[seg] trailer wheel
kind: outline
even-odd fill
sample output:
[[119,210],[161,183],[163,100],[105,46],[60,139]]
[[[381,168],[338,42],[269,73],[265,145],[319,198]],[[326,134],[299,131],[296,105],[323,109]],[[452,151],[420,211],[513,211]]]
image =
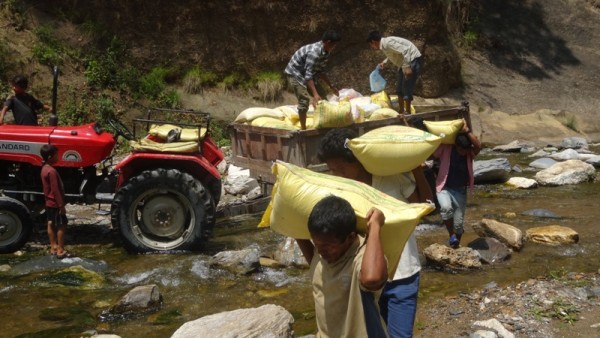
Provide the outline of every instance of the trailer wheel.
[[0,197],[0,253],[11,253],[20,249],[25,243],[28,240],[33,228],[33,221],[28,209],[25,205],[17,200],[7,197]]
[[190,175],[174,169],[157,169],[143,172],[139,175],[132,178],[116,193],[111,208],[111,216],[113,225],[119,228],[126,249],[137,253],[157,251],[190,250],[199,250],[206,230],[211,229],[215,221],[215,206],[209,192],[200,182]]

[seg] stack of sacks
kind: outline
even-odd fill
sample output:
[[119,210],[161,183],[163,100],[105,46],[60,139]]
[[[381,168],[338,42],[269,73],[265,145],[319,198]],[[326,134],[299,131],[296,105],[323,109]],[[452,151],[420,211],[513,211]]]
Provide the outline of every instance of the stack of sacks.
[[290,130],[294,130],[298,129],[287,117],[286,113],[280,109],[274,109],[263,107],[253,107],[246,109],[239,114],[234,121],[234,123],[245,123],[254,126],[282,129]]
[[458,120],[440,121],[422,121],[429,132],[442,138],[441,144],[454,144],[458,134],[462,129],[464,123],[464,119],[456,119]]
[[357,226],[360,233],[365,234],[367,221],[366,216],[371,207],[377,207],[385,214],[385,224],[382,229],[381,236],[383,249],[388,261],[388,271],[395,271],[403,248],[408,238],[422,217],[431,212],[435,208],[429,203],[414,203],[408,204],[400,201],[363,183],[345,178],[319,173],[277,160],[272,169],[277,178],[273,188],[270,202],[258,227],[270,226],[272,230],[286,236],[302,239],[310,239],[307,225],[309,216],[313,208],[322,198],[333,195],[346,199],[352,205],[357,217]]

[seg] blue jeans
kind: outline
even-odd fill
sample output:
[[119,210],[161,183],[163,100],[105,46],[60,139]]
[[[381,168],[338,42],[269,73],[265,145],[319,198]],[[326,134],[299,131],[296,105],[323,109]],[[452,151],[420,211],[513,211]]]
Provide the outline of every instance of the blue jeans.
[[399,98],[401,97],[405,100],[412,101],[416,82],[421,72],[421,57],[420,57],[413,60],[410,64],[412,71],[412,76],[408,79],[405,78],[402,68],[400,68],[398,75],[398,80],[397,85],[396,92]]
[[460,189],[445,188],[436,194],[440,208],[440,214],[443,221],[452,219],[454,231],[458,236],[464,233],[464,218],[467,201],[467,193],[466,188]]
[[417,273],[412,276],[404,279],[396,280],[386,283],[379,300],[380,312],[387,325],[388,334],[390,338],[403,337],[413,337],[413,328],[416,315],[418,293],[420,274]]

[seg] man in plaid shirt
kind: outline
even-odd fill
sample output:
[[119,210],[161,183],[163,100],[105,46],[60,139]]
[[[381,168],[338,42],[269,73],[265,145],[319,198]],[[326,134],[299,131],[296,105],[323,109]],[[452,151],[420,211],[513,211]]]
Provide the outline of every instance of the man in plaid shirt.
[[334,49],[341,38],[337,32],[330,30],[323,34],[321,41],[303,46],[294,53],[284,71],[292,88],[298,100],[298,112],[302,130],[306,130],[306,117],[311,98],[315,106],[322,98],[325,98],[327,93],[322,84],[325,83],[331,90],[334,94],[339,96],[339,92],[337,88],[333,86],[325,73],[325,70],[330,53]]

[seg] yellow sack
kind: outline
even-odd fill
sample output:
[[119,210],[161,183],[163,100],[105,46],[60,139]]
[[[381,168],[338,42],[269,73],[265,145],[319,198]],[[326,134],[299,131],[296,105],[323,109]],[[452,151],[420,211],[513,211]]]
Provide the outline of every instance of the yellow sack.
[[391,276],[396,269],[405,243],[422,217],[430,212],[435,208],[430,204],[408,204],[400,201],[361,182],[316,172],[277,160],[272,169],[277,178],[273,188],[270,202],[258,227],[270,226],[272,230],[286,236],[302,239],[310,239],[310,234],[308,230],[308,218],[313,208],[322,198],[333,195],[346,199],[352,206],[356,213],[358,231],[364,235],[366,229],[366,216],[371,207],[377,207],[385,214],[385,224],[382,229],[381,238],[384,252],[388,260],[388,271]]
[[197,141],[205,136],[206,132],[206,128],[201,128],[199,137],[199,130],[195,128],[181,128],[181,127],[169,124],[165,124],[163,125],[151,125],[148,135],[157,137],[162,140],[166,141],[168,137],[169,132],[174,129],[180,131],[180,135],[178,141],[183,142],[193,141]]
[[[308,114],[306,120],[306,128],[309,129],[314,129],[314,119],[311,114]],[[301,127],[300,121],[298,120],[294,122],[294,127],[295,125],[296,129],[300,129]]]
[[178,142],[164,143],[156,142],[146,138],[143,138],[138,141],[130,141],[130,146],[133,152],[144,152],[148,151],[153,152],[160,152],[183,153],[194,153],[199,152],[199,146],[197,141]]
[[397,117],[399,116],[399,114],[396,110],[389,108],[381,108],[377,109],[371,113],[368,119],[369,121]]
[[389,97],[387,93],[384,91],[382,91],[371,95],[371,102],[379,105],[383,108],[392,108],[391,102]]
[[248,108],[243,111],[238,115],[234,121],[234,123],[242,123],[247,122],[259,117],[269,117],[276,118],[282,120],[285,118],[285,114],[279,110],[269,108],[261,107],[251,107],[253,108]]
[[454,144],[457,135],[462,129],[464,123],[462,119],[456,119],[458,120],[442,121],[423,121],[426,127],[430,133],[440,136],[442,139],[441,144]]
[[280,111],[285,115],[286,119],[289,119],[294,125],[298,120],[299,122],[299,115],[296,106],[290,105],[283,105],[285,106],[280,106],[273,109]]
[[372,130],[366,133],[361,136],[348,141],[348,147],[365,168],[369,172],[374,175],[383,176],[387,176],[410,171],[420,165],[435,151],[440,144],[441,138],[427,132],[411,127],[396,125],[391,125]]
[[321,100],[316,106],[313,116],[314,121],[313,126],[315,129],[322,128],[344,127],[353,124],[353,119],[350,102],[346,101],[338,102],[329,102],[325,100]]
[[290,120],[281,120],[269,117],[259,117],[250,121],[250,125],[255,126],[261,127],[281,129],[290,130],[296,130],[299,129],[293,125],[293,124],[286,122]]

